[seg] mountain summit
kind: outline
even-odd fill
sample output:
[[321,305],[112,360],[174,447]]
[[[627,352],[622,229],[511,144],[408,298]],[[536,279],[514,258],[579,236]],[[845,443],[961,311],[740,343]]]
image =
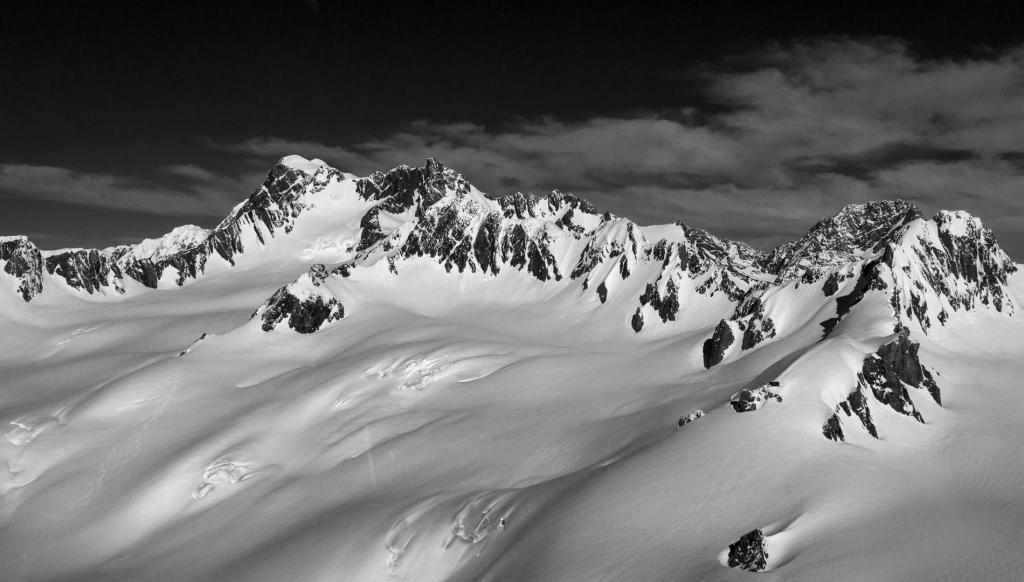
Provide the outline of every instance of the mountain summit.
[[289,155],[272,168],[263,184],[211,230],[185,225],[159,238],[103,249],[40,250],[25,236],[0,237],[0,411],[7,476],[0,476],[0,561],[17,579],[250,580],[309,579],[391,580],[738,579],[750,572],[774,571],[780,580],[994,579],[1022,571],[1021,418],[1024,402],[1014,393],[1024,347],[1022,275],[980,220],[962,211],[925,216],[907,201],[885,201],[847,206],[792,242],[764,251],[681,223],[643,227],[567,193],[489,198],[437,160],[357,178],[318,161]]

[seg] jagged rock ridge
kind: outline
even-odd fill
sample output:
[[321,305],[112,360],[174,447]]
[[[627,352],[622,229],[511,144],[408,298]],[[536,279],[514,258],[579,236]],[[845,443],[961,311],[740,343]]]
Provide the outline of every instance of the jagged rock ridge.
[[823,426],[822,431],[826,438],[836,441],[845,441],[841,414],[849,418],[856,416],[865,430],[875,439],[879,436],[873,420],[867,395],[869,394],[879,403],[887,406],[898,413],[924,423],[924,419],[914,404],[907,386],[926,390],[937,404],[941,405],[941,392],[930,370],[921,364],[918,354],[920,344],[911,340],[907,329],[901,327],[896,338],[884,344],[874,353],[867,356],[857,377],[856,387],[846,400],[839,404]]
[[[929,222],[908,202],[888,201],[848,206],[834,216],[819,222],[802,238],[766,253],[676,222],[673,233],[650,241],[642,227],[608,213],[600,214],[588,201],[557,191],[547,196],[516,194],[492,200],[477,192],[460,174],[431,159],[419,169],[403,166],[356,180],[322,163],[286,158],[271,170],[265,182],[214,229],[178,229],[156,242],[105,249],[76,249],[53,253],[41,252],[25,238],[9,237],[0,247],[3,271],[17,280],[16,288],[26,302],[42,291],[51,276],[84,293],[125,293],[128,280],[153,289],[162,281],[180,286],[202,275],[213,257],[232,265],[252,239],[264,246],[274,237],[287,236],[304,213],[315,205],[310,196],[344,180],[355,180],[355,191],[367,209],[360,215],[355,259],[327,267],[326,277],[346,277],[354,269],[383,260],[395,274],[404,261],[430,258],[450,273],[500,274],[505,268],[525,272],[541,283],[576,284],[584,291],[593,287],[600,305],[612,304],[624,286],[619,282],[639,278],[640,291],[623,319],[638,334],[653,321],[663,325],[679,321],[679,314],[695,296],[724,298],[737,306],[725,329],[719,324],[705,348],[705,365],[720,364],[736,333],[740,338],[739,353],[754,349],[781,333],[761,297],[782,285],[820,284],[823,297],[836,297],[836,316],[822,323],[826,337],[868,292],[885,291],[898,318],[918,322],[924,330],[936,322],[944,323],[954,311],[985,307],[1010,312],[1014,308],[1005,291],[1007,276],[1017,269],[978,220],[963,213],[940,213]],[[325,303],[313,312],[334,309]],[[851,290],[846,281],[858,277]],[[287,293],[272,300],[279,304]]]

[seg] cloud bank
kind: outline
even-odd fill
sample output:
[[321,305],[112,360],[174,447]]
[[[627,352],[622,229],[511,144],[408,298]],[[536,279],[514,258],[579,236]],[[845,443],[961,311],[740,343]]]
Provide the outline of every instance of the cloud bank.
[[488,194],[559,189],[576,192],[603,208],[648,224],[677,219],[765,247],[799,236],[815,220],[849,203],[897,197],[916,202],[926,213],[941,208],[963,208],[982,217],[1016,258],[1024,259],[1024,235],[1018,227],[1024,215],[1024,48],[954,60],[922,59],[900,40],[831,38],[768,46],[754,54],[735,55],[680,74],[675,82],[695,84],[704,101],[674,110],[637,112],[569,121],[550,117],[512,120],[496,128],[470,122],[416,121],[397,132],[359,143],[335,145],[263,135],[236,143],[209,143],[238,161],[237,170],[222,173],[187,164],[163,168],[164,175],[178,181],[170,190],[141,186],[117,176],[78,174],[58,168],[6,164],[0,167],[0,190],[85,204],[140,207],[156,213],[183,203],[200,212],[229,207],[259,183],[251,168],[291,153],[320,158],[357,175],[434,157],[461,172]]

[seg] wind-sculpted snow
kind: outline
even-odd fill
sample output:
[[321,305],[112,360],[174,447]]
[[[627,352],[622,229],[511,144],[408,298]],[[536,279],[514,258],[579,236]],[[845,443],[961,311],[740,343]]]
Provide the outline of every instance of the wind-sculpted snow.
[[154,239],[107,249],[38,250],[26,237],[0,237],[0,569],[3,580],[320,580],[454,582],[473,580],[733,580],[760,575],[776,580],[1007,580],[1021,578],[1024,498],[1022,367],[1022,276],[978,220],[964,213],[942,213],[929,220],[901,201],[849,206],[795,242],[764,252],[686,225],[640,226],[563,192],[488,198],[454,170],[433,160],[360,177],[290,156],[273,169],[264,184],[212,230],[186,225]]

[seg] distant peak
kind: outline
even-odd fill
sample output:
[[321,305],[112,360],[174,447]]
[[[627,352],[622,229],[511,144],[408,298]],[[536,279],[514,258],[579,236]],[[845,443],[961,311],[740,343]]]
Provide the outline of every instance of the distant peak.
[[210,234],[210,230],[190,224],[177,227],[161,237],[153,239],[145,239],[134,245],[132,249],[132,255],[136,258],[158,261],[163,260],[183,250],[202,244]]

